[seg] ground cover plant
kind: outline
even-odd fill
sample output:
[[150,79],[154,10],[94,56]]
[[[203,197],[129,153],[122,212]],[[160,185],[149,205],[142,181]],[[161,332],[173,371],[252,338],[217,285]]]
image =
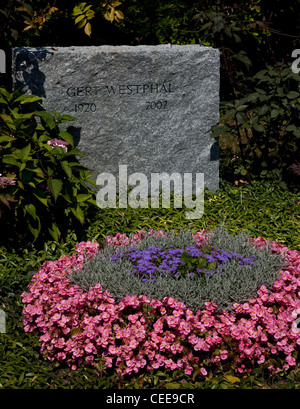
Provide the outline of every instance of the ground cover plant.
[[[153,283],[139,281],[146,289],[123,296],[118,303],[112,293],[102,285],[101,280],[94,285],[88,285],[84,291],[78,284],[69,285],[73,269],[84,275],[85,258],[105,260],[108,266],[120,265],[120,260],[108,260],[103,251],[95,257],[98,243],[82,242],[77,245],[78,256],[64,257],[55,262],[46,262],[34,276],[27,292],[23,292],[25,332],[38,330],[42,346],[41,353],[49,359],[66,362],[74,370],[84,364],[92,364],[98,367],[100,362],[107,368],[116,367],[116,372],[122,376],[162,367],[172,370],[178,369],[183,370],[185,375],[206,376],[208,368],[228,360],[231,367],[238,373],[251,373],[257,364],[265,364],[271,373],[277,373],[295,366],[300,343],[300,332],[293,323],[300,312],[300,302],[298,296],[300,284],[299,276],[300,254],[272,242],[264,256],[265,263],[272,271],[273,265],[265,255],[279,252],[285,256],[286,266],[279,270],[279,258],[274,258],[279,278],[273,282],[270,291],[265,285],[258,282],[257,295],[246,302],[242,299],[233,303],[230,310],[224,308],[217,314],[218,305],[211,301],[206,301],[201,309],[189,307],[188,303],[175,296],[169,282],[163,277],[159,289],[165,285],[168,296],[149,297],[148,292]],[[110,241],[113,251],[115,246],[126,242],[130,244],[143,239],[143,232],[139,232],[131,238],[119,234]],[[254,240],[255,245],[238,240],[239,245],[250,249],[251,253],[255,253],[255,247],[262,249],[267,243],[262,237]],[[242,269],[233,267],[228,276],[238,275],[240,285],[247,287],[247,280],[239,275]],[[168,277],[173,282],[180,282],[185,297],[189,291],[194,294],[193,279],[186,288],[180,280]],[[111,283],[118,270],[103,270],[103,264],[99,268]],[[123,285],[126,281],[126,275],[132,280],[132,270],[115,279],[123,284],[118,287],[124,291]],[[208,235],[220,243],[227,235],[213,232]],[[216,276],[224,280],[227,274],[216,273],[209,276],[212,282]],[[237,281],[231,287],[228,294],[235,290],[239,298]],[[200,241],[209,241],[203,232],[199,234]],[[219,289],[224,292],[227,283]],[[153,236],[162,234],[151,231]],[[207,283],[202,283],[201,288],[206,287]],[[251,268],[247,273],[251,277]],[[234,266],[234,259],[230,265]]]
[[[108,289],[112,296],[118,301],[128,295],[145,294],[151,298],[162,299],[171,295],[185,304],[189,308],[195,310],[203,308],[205,302],[212,301],[216,303],[219,308],[230,308],[234,302],[245,302],[254,295],[261,285],[271,286],[275,281],[277,272],[284,264],[280,256],[272,255],[269,247],[262,249],[256,249],[248,245],[248,237],[242,233],[232,236],[225,229],[220,227],[212,232],[206,239],[207,243],[201,246],[190,230],[181,230],[180,233],[173,232],[169,234],[160,231],[160,236],[153,235],[153,231],[144,234],[143,240],[133,246],[129,244],[136,241],[133,237],[128,238],[123,248],[115,254],[114,249],[108,246],[96,256],[85,262],[79,270],[71,272],[69,279],[73,285],[77,285],[86,290],[100,283],[103,288]],[[201,240],[202,236],[198,234],[197,239]]]
[[[264,364],[259,364],[249,373],[234,373],[231,367],[222,360],[217,368],[210,368],[207,375],[194,378],[190,375],[186,375],[182,370],[152,369],[142,376],[137,375],[125,376],[121,380],[113,369],[104,369],[99,362],[99,371],[84,366],[74,372],[61,362],[44,360],[40,354],[39,336],[32,333],[25,333],[22,318],[23,303],[21,301],[21,293],[26,291],[33,274],[46,260],[55,262],[64,255],[72,254],[79,237],[74,232],[70,232],[67,239],[60,243],[53,241],[45,243],[44,249],[36,250],[32,244],[12,250],[1,247],[0,296],[0,306],[6,313],[6,334],[0,334],[0,380],[1,388],[150,388],[264,388],[292,388],[299,387],[299,371],[298,366],[271,375]],[[245,229],[253,237],[264,236],[295,250],[299,249],[299,195],[277,188],[276,184],[257,184],[237,186],[224,184],[217,193],[205,191],[205,213],[201,219],[195,221],[195,231],[201,231],[205,228],[211,229],[225,219],[226,228],[232,233]],[[102,243],[107,235],[116,236],[118,231],[126,232],[127,236],[141,229],[149,230],[150,226],[156,230],[189,227],[185,217],[185,209],[149,209],[146,213],[136,209],[109,209],[99,212],[92,210],[87,217],[88,221],[84,239]]]

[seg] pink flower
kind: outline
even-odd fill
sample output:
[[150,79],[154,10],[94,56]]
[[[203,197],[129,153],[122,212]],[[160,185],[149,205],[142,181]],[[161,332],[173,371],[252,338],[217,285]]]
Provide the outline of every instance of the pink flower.
[[89,342],[84,348],[86,352],[90,353],[95,351],[95,348],[93,344]]
[[[162,302],[143,295],[127,296],[118,303],[103,289],[100,282],[86,292],[68,281],[68,273],[75,267],[79,270],[88,257],[93,257],[99,247],[97,243],[83,242],[76,245],[76,254],[63,257],[56,261],[46,261],[33,277],[26,293],[22,293],[24,331],[29,332],[35,331],[40,334],[41,352],[53,360],[66,361],[75,371],[82,365],[93,365],[97,355],[104,357],[106,368],[115,365],[117,374],[124,375],[136,373],[143,367],[149,369],[164,366],[173,370],[178,368],[184,370],[186,374],[192,374],[194,367],[198,366],[202,375],[208,374],[202,365],[211,362],[217,365],[234,354],[237,358],[230,363],[238,373],[250,372],[254,365],[265,363],[272,374],[296,365],[296,360],[292,355],[300,346],[300,334],[292,326],[297,317],[293,312],[300,308],[299,298],[300,280],[300,253],[286,249],[288,264],[287,271],[282,271],[270,294],[265,286],[261,286],[256,297],[243,304],[233,304],[231,311],[218,311],[215,303],[206,303],[203,310],[192,312],[180,301],[172,297],[166,297]],[[130,243],[128,237],[119,233],[115,238],[106,238],[109,243],[117,246]],[[285,354],[286,358],[283,364],[280,359],[276,365],[277,354]],[[135,237],[136,242],[142,240],[146,233],[141,231]],[[260,238],[253,241],[262,246],[268,242]],[[279,244],[273,244],[274,249],[284,250]],[[155,234],[154,230],[148,234]]]
[[207,372],[205,368],[203,367],[200,368],[200,373],[204,376],[208,375],[207,374]]
[[294,358],[290,355],[289,354],[286,358],[286,360],[290,366],[292,366],[296,365],[296,361],[295,358]]
[[67,142],[62,140],[56,139],[52,139],[54,140],[49,140],[48,139],[47,144],[50,145],[54,147],[60,147],[64,148],[67,153],[67,146],[70,144]]
[[63,352],[59,352],[57,355],[57,359],[59,360],[63,360],[66,359],[66,354]]
[[221,350],[220,353],[220,357],[223,361],[224,360],[228,358],[228,351],[226,350]]
[[14,178],[2,176],[0,173],[0,189],[3,189],[7,187],[8,186],[12,186],[16,184],[16,179]]
[[257,362],[259,364],[261,364],[265,362],[265,356],[263,355],[261,355]]

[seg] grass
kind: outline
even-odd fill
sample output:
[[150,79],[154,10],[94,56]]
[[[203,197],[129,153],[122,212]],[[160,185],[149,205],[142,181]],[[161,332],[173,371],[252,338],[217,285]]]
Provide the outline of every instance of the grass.
[[223,221],[230,232],[234,232],[245,229],[254,237],[262,236],[271,240],[277,241],[293,249],[300,251],[300,194],[282,190],[275,184],[263,184],[256,182],[252,185],[238,186],[225,184],[215,193],[205,191],[205,211],[203,217],[193,221],[185,219],[185,209],[98,209],[90,212],[87,216],[87,222],[80,236],[71,231],[64,243],[51,242],[45,243],[44,249],[39,250],[29,243],[26,247],[11,249],[0,247],[0,308],[6,313],[6,334],[0,334],[0,389],[88,389],[92,388],[111,389],[123,388],[134,389],[147,389],[151,388],[162,389],[246,389],[275,389],[300,388],[300,368],[288,373],[271,377],[267,374],[262,366],[257,368],[251,375],[235,375],[230,368],[219,368],[218,373],[209,373],[205,380],[194,379],[177,371],[150,371],[146,374],[121,379],[111,370],[98,369],[98,377],[95,369],[83,368],[78,371],[73,371],[56,363],[44,360],[40,354],[38,336],[24,333],[22,321],[22,305],[20,296],[29,283],[33,272],[46,260],[54,260],[73,251],[76,241],[87,240],[101,241],[108,235],[114,235],[119,232],[128,234],[141,229],[174,229],[191,224],[193,230],[211,229]]

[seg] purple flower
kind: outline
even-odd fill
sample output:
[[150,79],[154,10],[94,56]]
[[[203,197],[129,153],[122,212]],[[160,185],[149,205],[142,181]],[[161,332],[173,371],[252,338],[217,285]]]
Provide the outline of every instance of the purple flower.
[[[207,249],[204,251],[195,246],[188,246],[184,249],[176,249],[171,246],[168,250],[164,251],[160,248],[149,246],[147,250],[138,250],[132,245],[128,250],[111,257],[111,260],[118,260],[124,257],[132,262],[132,267],[133,279],[137,278],[144,282],[154,282],[159,275],[168,275],[175,279],[199,279],[204,274],[211,276],[214,274],[222,274],[226,272],[227,264],[232,260],[238,260],[241,265],[245,264],[249,265],[254,264],[255,256],[244,258],[241,254],[227,252],[221,249]],[[183,252],[185,254],[182,260]]]

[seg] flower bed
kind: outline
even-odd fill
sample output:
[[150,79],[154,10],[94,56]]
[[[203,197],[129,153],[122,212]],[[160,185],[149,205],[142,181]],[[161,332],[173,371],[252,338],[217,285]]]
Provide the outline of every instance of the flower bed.
[[[22,293],[25,332],[37,331],[40,335],[41,353],[50,360],[64,361],[75,370],[84,364],[97,365],[102,359],[107,367],[114,367],[119,374],[124,375],[161,367],[173,370],[180,369],[187,375],[194,373],[206,376],[208,368],[227,363],[239,373],[249,372],[262,363],[273,373],[294,368],[300,346],[300,333],[295,324],[296,317],[300,317],[300,253],[288,249],[277,243],[258,238],[252,241],[259,247],[270,244],[274,252],[278,250],[285,255],[287,267],[282,271],[270,291],[263,284],[257,292],[257,296],[242,304],[234,303],[231,310],[219,310],[214,302],[206,302],[204,308],[194,312],[182,302],[169,296],[160,301],[141,294],[126,296],[118,302],[98,283],[85,291],[77,285],[72,285],[69,278],[70,270],[75,268],[80,269],[86,260],[93,258],[100,247],[97,243],[83,242],[76,245],[76,254],[63,257],[56,261],[46,261],[33,277],[27,292]],[[130,239],[124,234],[106,238],[106,244],[116,246],[133,244],[144,238],[142,230]],[[201,244],[207,232],[203,231],[195,235],[197,242]]]

